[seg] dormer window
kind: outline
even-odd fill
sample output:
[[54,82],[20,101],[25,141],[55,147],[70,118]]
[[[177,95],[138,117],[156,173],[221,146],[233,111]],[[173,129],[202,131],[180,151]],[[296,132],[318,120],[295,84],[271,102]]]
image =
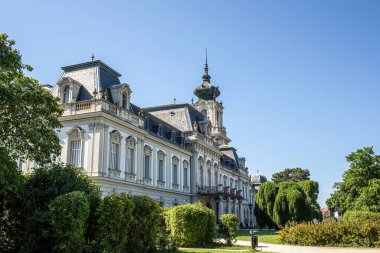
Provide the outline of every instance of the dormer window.
[[63,91],[62,98],[63,96],[62,103],[68,103],[69,101],[69,96],[70,88],[67,84],[67,87],[66,85]]

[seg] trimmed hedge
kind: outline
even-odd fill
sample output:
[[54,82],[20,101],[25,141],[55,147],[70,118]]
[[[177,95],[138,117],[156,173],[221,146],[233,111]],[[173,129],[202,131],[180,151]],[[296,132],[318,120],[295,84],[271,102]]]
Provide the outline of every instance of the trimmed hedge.
[[175,239],[178,246],[188,247],[192,247],[203,246],[209,243],[211,243],[216,234],[215,225],[215,217],[214,212],[199,202],[195,204],[186,204],[168,209],[168,221],[170,228],[171,234]]
[[237,236],[237,227],[239,223],[239,221],[237,217],[233,214],[222,214],[220,218],[219,232],[226,241],[228,245],[232,245],[232,241],[235,241]]
[[293,226],[287,226],[282,230],[280,231],[279,236],[281,243],[286,244],[309,246],[350,246],[373,247],[380,247],[380,223],[378,222],[355,223],[339,222],[332,221],[327,223],[304,223]]
[[88,197],[84,192],[74,191],[57,197],[50,203],[49,208],[51,218],[52,234],[55,239],[56,243],[53,248],[54,252],[66,252],[68,253],[75,252],[79,253],[83,251],[84,245],[84,237],[87,221],[90,211]]
[[354,223],[355,222],[364,223],[362,222],[370,221],[379,222],[380,224],[380,213],[371,212],[367,211],[346,211],[343,216],[343,217],[342,221]]

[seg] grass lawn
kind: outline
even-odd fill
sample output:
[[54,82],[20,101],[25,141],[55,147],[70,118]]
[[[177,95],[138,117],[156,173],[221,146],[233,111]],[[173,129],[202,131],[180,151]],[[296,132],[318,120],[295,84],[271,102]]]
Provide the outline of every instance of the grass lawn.
[[[257,231],[255,234],[256,235],[259,237],[259,242],[265,243],[276,244],[280,244],[280,243],[277,238],[277,235],[278,231],[274,230],[265,230],[253,229]],[[252,240],[251,239],[251,236],[249,232],[249,230],[238,230],[238,235],[237,240],[248,241]]]
[[179,248],[178,252],[200,253],[230,253],[239,252],[248,253],[259,252],[255,250],[254,250],[247,246],[227,246],[223,244],[219,243],[215,243],[211,245],[210,245],[205,248]]

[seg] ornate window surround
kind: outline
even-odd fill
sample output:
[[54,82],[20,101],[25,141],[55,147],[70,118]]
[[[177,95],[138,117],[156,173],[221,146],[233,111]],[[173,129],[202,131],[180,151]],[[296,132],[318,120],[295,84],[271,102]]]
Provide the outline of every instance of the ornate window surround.
[[178,189],[179,185],[178,174],[179,176],[179,158],[177,156],[173,156],[172,159],[172,171],[173,177],[172,182],[173,188]]
[[79,161],[79,166],[77,167],[82,167],[83,165],[83,157],[84,137],[84,132],[85,132],[82,128],[75,126],[67,132],[68,139],[67,144],[67,164],[70,164],[71,162],[71,146],[72,142],[78,142],[78,140],[80,144]]
[[[135,176],[136,174],[136,163],[135,165],[136,159],[136,148],[137,142],[136,138],[132,136],[128,136],[126,139],[126,154],[125,173],[126,175]],[[132,169],[128,167],[131,165],[129,159],[128,161],[128,157],[127,153],[129,149],[134,151],[129,155],[131,155],[130,158],[132,161]]]
[[[122,137],[119,131],[115,130],[114,130],[110,132],[110,140],[109,145],[110,149],[109,153],[110,157],[109,162],[109,176],[118,177],[120,177],[120,171],[121,173],[120,166],[120,159],[121,141]],[[117,149],[116,150],[116,168],[113,168],[112,163],[112,144],[115,144]]]
[[[160,186],[165,186],[165,160],[166,154],[162,150],[158,150],[157,153],[157,169],[158,173],[157,177],[157,181]],[[162,161],[162,171],[160,171],[160,161]],[[162,173],[162,177],[159,176],[161,176],[160,173]]]
[[[152,162],[151,164],[152,156],[152,147],[146,144],[145,146],[144,144],[144,180],[148,180],[150,184],[151,182],[151,174]],[[147,169],[146,165],[146,156],[150,157],[149,158],[149,165]],[[148,175],[146,175],[147,173],[148,171]]]

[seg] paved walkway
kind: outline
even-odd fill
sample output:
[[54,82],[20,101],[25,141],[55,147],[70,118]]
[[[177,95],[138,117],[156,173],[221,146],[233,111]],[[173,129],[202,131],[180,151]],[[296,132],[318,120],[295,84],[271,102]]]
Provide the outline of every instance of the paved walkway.
[[[282,245],[259,243],[257,250],[265,252],[288,253],[380,253],[380,249],[370,248],[359,248],[337,247],[327,247],[305,246],[298,246]],[[251,246],[250,241],[242,241],[238,240],[235,244],[243,246]]]

